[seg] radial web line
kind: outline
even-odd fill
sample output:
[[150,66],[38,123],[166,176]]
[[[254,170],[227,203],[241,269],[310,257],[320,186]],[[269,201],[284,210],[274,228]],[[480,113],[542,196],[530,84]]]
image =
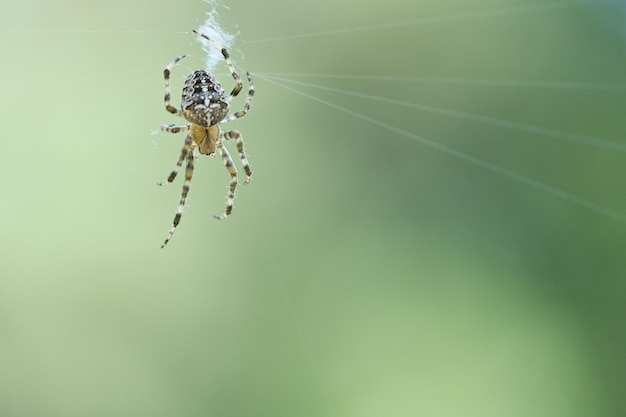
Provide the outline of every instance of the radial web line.
[[284,36],[263,38],[248,41],[244,39],[244,43],[256,43],[280,41],[296,39],[335,35],[376,30],[388,29],[439,23],[470,20],[483,18],[509,16],[524,14],[535,13],[572,8],[589,7],[599,6],[613,4],[619,4],[620,0],[580,0],[576,1],[557,1],[544,3],[540,4],[516,6],[492,9],[487,9],[470,12],[430,17],[404,21],[358,26],[350,28],[335,29],[323,31],[307,32]]
[[311,73],[261,73],[262,75],[270,77],[309,78],[328,79],[340,79],[374,81],[381,81],[430,84],[459,85],[498,87],[532,88],[549,89],[580,90],[618,92],[626,92],[626,83],[581,82],[560,80],[531,80],[509,79],[468,78],[456,77],[436,77],[414,76],[371,75],[357,74],[333,74]]
[[513,122],[491,117],[483,116],[426,105],[362,93],[314,84],[280,78],[277,77],[265,76],[267,79],[299,85],[365,99],[369,100],[382,102],[423,111],[491,125],[520,131],[528,133],[546,136],[595,147],[607,149],[626,153],[626,143],[622,143],[617,141],[560,131],[553,129],[527,124]]
[[395,126],[372,118],[349,109],[280,83],[271,79],[257,75],[257,77],[262,79],[276,86],[283,88],[312,100],[353,116],[390,131],[406,137],[450,155],[458,158],[526,185],[558,198],[614,220],[621,223],[626,223],[626,214],[601,205],[556,187],[546,184],[534,179],[483,160],[422,137],[418,135]]

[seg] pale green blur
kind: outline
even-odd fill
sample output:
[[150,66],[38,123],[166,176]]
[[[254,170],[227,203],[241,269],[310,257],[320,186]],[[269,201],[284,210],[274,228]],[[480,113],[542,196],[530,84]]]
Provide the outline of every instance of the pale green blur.
[[[247,117],[224,127],[242,132],[254,174],[251,184],[239,188],[232,218],[220,223],[211,217],[222,212],[229,179],[219,157],[198,160],[188,203],[178,231],[164,250],[159,249],[175,214],[183,179],[164,189],[154,185],[168,176],[179,155],[185,134],[155,133],[161,124],[183,123],[163,109],[163,69],[176,55],[189,55],[172,71],[173,103],[178,106],[182,79],[205,60],[191,30],[201,24],[207,6],[201,2],[100,2],[27,0],[0,4],[0,43],[4,58],[1,72],[0,215],[4,223],[0,240],[0,417],[172,416],[295,417],[602,417],[625,415],[626,333],[623,326],[626,229],[624,112],[626,108],[624,12],[619,2],[568,8],[568,2],[453,0],[370,2],[352,0],[233,2],[221,13],[225,28],[241,32],[231,53],[239,70],[258,74],[253,108]],[[324,102],[278,87],[263,77],[271,73],[336,75],[340,78],[282,77],[335,90],[288,85]],[[421,106],[414,108],[340,94],[338,89]],[[362,76],[422,77],[420,81],[358,79]],[[217,74],[228,91],[234,84],[223,64]],[[242,108],[244,91],[232,107]]]

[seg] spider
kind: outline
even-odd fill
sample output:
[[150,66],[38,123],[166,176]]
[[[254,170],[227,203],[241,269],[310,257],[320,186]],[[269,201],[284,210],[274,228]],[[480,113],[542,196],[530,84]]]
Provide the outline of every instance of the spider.
[[225,219],[231,214],[237,185],[237,171],[230,155],[222,141],[234,140],[246,175],[245,185],[249,183],[252,173],[245,153],[242,135],[236,130],[222,131],[219,125],[245,116],[250,109],[250,104],[255,91],[250,71],[246,73],[249,86],[248,94],[242,109],[229,115],[230,104],[243,88],[242,79],[236,71],[226,48],[198,31],[192,31],[207,40],[220,50],[235,82],[235,86],[228,96],[219,82],[213,75],[203,70],[196,70],[187,77],[182,92],[181,110],[170,104],[171,93],[170,80],[170,73],[173,68],[185,55],[178,56],[164,69],[165,91],[164,102],[167,111],[183,118],[189,123],[182,125],[169,124],[160,126],[162,131],[173,133],[188,131],[179,159],[166,180],[158,182],[157,185],[162,186],[173,182],[183,164],[186,160],[185,178],[180,201],[172,225],[161,247],[164,248],[170,240],[180,221],[194,171],[194,154],[195,150],[204,155],[214,155],[218,151],[231,179],[224,214],[212,216],[220,220]]

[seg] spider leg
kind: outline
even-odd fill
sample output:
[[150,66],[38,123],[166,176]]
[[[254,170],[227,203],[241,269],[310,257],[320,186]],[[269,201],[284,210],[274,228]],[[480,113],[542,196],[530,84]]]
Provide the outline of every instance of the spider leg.
[[181,151],[181,154],[175,166],[166,180],[157,182],[157,185],[162,186],[167,185],[173,182],[182,166],[183,162],[189,153],[193,153],[192,148],[193,140],[189,134],[185,139],[184,145]]
[[193,32],[197,34],[212,43],[216,48],[220,49],[223,56],[226,62],[230,72],[236,84],[230,94],[230,101],[237,96],[243,87],[243,84],[240,75],[236,71],[229,54],[226,48],[216,41],[197,31],[193,29]]
[[219,140],[217,146],[221,156],[223,162],[231,177],[225,212],[221,215],[214,215],[213,217],[219,220],[225,219],[231,214],[234,202],[235,191],[238,183],[237,178],[237,171],[235,167],[231,157],[227,149],[223,145]]
[[182,115],[182,112],[174,106],[170,104],[171,95],[170,76],[171,71],[178,62],[186,56],[182,55],[177,57],[164,69],[165,91],[164,101],[166,110],[171,113],[180,116]]
[[243,109],[227,116],[221,123],[225,123],[245,116],[248,112],[250,110],[251,104],[252,99],[255,93],[255,89],[253,81],[249,71],[246,73],[249,86],[248,93],[244,105]]
[[188,193],[189,191],[194,169],[194,159],[193,152],[189,151],[186,155],[187,162],[185,174],[185,180],[183,186],[180,200],[178,208],[171,227],[165,240],[161,247],[164,248],[171,238],[177,227],[180,221]]
[[163,125],[161,126],[161,130],[166,132],[173,133],[178,133],[180,132],[189,130],[192,126],[190,124],[178,126],[173,124],[166,124],[168,125]]
[[233,139],[236,140],[236,144],[246,176],[246,181],[245,179],[244,185],[248,184],[250,181],[252,173],[244,148],[244,143],[243,138],[239,131],[232,130],[224,132],[224,139],[229,140]]

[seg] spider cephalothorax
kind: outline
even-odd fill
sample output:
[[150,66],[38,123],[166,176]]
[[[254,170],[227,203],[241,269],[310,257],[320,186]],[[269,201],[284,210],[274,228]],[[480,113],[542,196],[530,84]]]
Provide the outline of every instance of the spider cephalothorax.
[[224,132],[220,131],[220,125],[246,115],[250,108],[250,103],[255,91],[250,72],[246,73],[250,88],[242,110],[229,115],[230,102],[239,94],[243,86],[241,78],[235,69],[226,48],[204,35],[194,31],[220,49],[236,85],[228,96],[218,80],[211,74],[203,70],[196,70],[187,77],[182,93],[181,110],[170,104],[171,95],[170,74],[172,69],[185,55],[178,56],[164,69],[165,89],[165,107],[168,112],[182,117],[190,123],[179,126],[171,124],[160,126],[163,131],[174,133],[188,131],[180,157],[174,168],[166,180],[158,183],[158,185],[165,185],[173,182],[184,161],[187,161],[185,172],[185,180],[178,209],[174,218],[173,224],[161,248],[168,243],[180,221],[193,174],[194,166],[194,152],[196,148],[200,154],[211,155],[218,150],[231,178],[225,212],[221,215],[214,215],[218,219],[224,219],[231,214],[237,182],[237,171],[229,153],[221,142],[234,138],[246,176],[245,184],[249,183],[252,173],[244,149],[243,138],[238,131],[232,130]]

